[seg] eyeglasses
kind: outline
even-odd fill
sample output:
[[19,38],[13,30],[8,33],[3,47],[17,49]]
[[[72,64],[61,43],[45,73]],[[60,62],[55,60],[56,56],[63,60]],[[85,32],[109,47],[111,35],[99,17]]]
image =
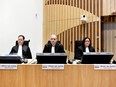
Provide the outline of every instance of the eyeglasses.
[[89,40],[85,40],[85,42],[91,42]]
[[51,38],[51,40],[56,40],[56,38]]

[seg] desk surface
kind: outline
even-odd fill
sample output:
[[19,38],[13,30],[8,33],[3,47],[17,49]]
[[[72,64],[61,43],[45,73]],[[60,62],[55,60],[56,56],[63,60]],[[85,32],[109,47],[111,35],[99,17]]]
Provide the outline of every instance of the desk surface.
[[42,65],[18,65],[18,69],[14,70],[0,70],[0,87],[116,87],[115,80],[116,82],[116,71],[114,70],[94,70],[94,66],[92,65],[83,65],[79,64],[81,65],[67,65],[63,66],[66,68],[63,70],[42,70]]

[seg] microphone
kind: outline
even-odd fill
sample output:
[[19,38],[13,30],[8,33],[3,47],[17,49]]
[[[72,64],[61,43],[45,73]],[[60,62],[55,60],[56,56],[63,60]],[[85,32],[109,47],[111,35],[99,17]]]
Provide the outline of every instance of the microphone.
[[68,63],[71,64],[72,64],[73,61],[74,60],[70,59],[70,52],[71,54],[70,50],[71,52],[70,48],[71,50],[72,41],[70,41],[69,45],[68,56]]
[[70,41],[69,44],[68,56],[68,60],[70,56],[70,51],[72,43],[72,41]]

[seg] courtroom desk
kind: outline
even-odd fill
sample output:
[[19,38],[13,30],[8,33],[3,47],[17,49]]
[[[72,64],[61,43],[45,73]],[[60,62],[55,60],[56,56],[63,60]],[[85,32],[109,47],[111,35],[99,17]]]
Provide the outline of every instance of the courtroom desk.
[[18,69],[16,70],[0,70],[0,87],[116,87],[116,71],[114,70],[94,70],[94,66],[92,65],[83,65],[79,64],[81,65],[66,65],[64,66],[64,70],[42,70],[42,65],[18,65]]

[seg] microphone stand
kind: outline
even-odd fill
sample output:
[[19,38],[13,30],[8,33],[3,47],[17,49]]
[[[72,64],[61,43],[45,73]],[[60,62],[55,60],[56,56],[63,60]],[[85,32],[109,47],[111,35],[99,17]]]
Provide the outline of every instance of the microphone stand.
[[71,63],[74,61],[70,60],[70,55],[71,51],[70,53],[71,50],[72,40],[69,44],[68,56],[68,63],[73,64]]

